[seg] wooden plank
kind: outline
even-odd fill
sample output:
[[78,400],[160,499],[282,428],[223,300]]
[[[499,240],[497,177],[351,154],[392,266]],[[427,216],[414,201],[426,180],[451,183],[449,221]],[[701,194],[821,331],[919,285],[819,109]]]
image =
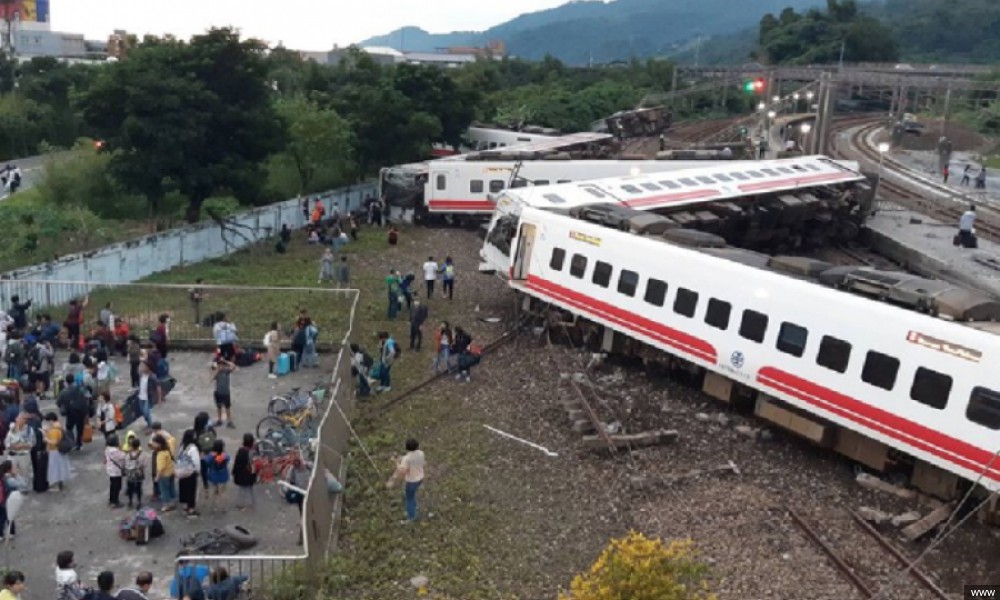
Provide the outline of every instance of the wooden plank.
[[933,511],[919,521],[908,526],[902,530],[903,537],[909,541],[915,541],[948,519],[953,511],[953,504],[947,504]]
[[642,447],[662,444],[676,440],[679,434],[676,430],[659,430],[634,434],[599,436],[595,435],[585,436],[582,439],[584,446],[590,449],[603,449],[607,447],[608,441],[616,448]]
[[856,482],[863,487],[873,490],[888,493],[904,499],[911,499],[916,497],[916,492],[886,482],[872,475],[865,473],[861,473],[856,477]]

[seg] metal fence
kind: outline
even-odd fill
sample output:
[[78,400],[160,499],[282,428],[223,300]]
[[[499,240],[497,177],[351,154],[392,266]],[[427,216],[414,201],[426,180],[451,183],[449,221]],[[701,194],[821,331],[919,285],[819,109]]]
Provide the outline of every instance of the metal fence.
[[207,566],[211,569],[222,567],[231,575],[243,575],[249,577],[247,596],[257,598],[264,597],[275,600],[297,600],[305,595],[304,590],[317,590],[322,584],[325,572],[322,567],[336,547],[343,501],[343,493],[330,493],[327,483],[327,471],[341,483],[345,484],[347,467],[347,449],[353,433],[350,420],[355,407],[354,385],[351,373],[351,355],[348,346],[360,293],[356,290],[341,290],[352,295],[348,326],[338,349],[318,435],[318,445],[301,514],[302,550],[301,554],[246,556],[182,556],[176,560],[174,577],[178,576],[182,563]]
[[[52,261],[0,274],[0,280],[42,280],[120,283],[136,281],[144,277],[176,267],[221,257],[273,236],[286,224],[293,229],[301,228],[308,221],[301,208],[301,199],[297,198],[255,209],[229,217],[224,228],[215,222],[208,221],[149,235],[88,252],[71,255]],[[361,208],[365,199],[378,193],[376,183],[354,185],[309,197],[322,200],[329,216],[335,209],[341,214]],[[309,207],[315,206],[311,199]]]

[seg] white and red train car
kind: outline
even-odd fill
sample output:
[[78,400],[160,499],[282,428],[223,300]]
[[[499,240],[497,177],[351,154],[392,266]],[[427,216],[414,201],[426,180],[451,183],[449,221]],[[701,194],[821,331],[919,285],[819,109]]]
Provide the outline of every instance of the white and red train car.
[[[913,458],[914,477],[944,497],[943,487],[960,488],[958,477],[1000,492],[1000,382],[994,372],[1000,361],[1000,328],[995,322],[969,323],[952,321],[860,296],[781,273],[744,264],[708,252],[670,242],[661,236],[640,235],[575,218],[560,211],[522,208],[504,271],[510,275],[509,285],[544,306],[555,306],[603,328],[605,343],[609,332],[632,339],[752,393],[760,404],[802,415],[835,434],[823,443],[870,465],[874,461],[858,454],[897,455]],[[860,443],[864,450],[843,449]]]
[[431,152],[432,157],[447,157],[470,152],[501,149],[553,138],[561,135],[558,130],[538,127],[528,127],[521,130],[516,130],[479,126],[470,126],[463,138],[463,146],[458,149],[446,144],[433,144]]

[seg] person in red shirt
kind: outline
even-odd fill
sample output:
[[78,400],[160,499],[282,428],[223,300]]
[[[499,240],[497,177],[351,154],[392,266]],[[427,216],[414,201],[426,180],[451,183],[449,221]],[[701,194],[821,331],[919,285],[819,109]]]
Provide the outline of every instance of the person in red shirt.
[[325,215],[325,208],[322,202],[317,199],[314,209],[312,213],[312,221],[314,225],[319,225]]
[[130,332],[128,324],[124,319],[119,318],[116,321],[114,329],[114,348],[123,356],[127,356],[127,343]]
[[81,301],[76,299],[71,300],[69,304],[69,312],[64,324],[67,330],[69,344],[71,349],[83,348],[83,340],[81,336],[81,326],[83,322],[83,311],[89,303],[89,295]]

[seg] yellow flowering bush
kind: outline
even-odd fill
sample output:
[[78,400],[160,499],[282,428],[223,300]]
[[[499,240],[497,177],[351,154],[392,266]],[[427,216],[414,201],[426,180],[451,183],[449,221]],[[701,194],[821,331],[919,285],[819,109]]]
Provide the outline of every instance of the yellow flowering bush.
[[561,594],[558,600],[716,600],[715,594],[710,593],[706,579],[707,568],[697,560],[692,540],[676,541],[665,544],[658,538],[651,539],[633,530],[625,537],[612,540],[589,570],[576,576],[572,582],[570,592]]

